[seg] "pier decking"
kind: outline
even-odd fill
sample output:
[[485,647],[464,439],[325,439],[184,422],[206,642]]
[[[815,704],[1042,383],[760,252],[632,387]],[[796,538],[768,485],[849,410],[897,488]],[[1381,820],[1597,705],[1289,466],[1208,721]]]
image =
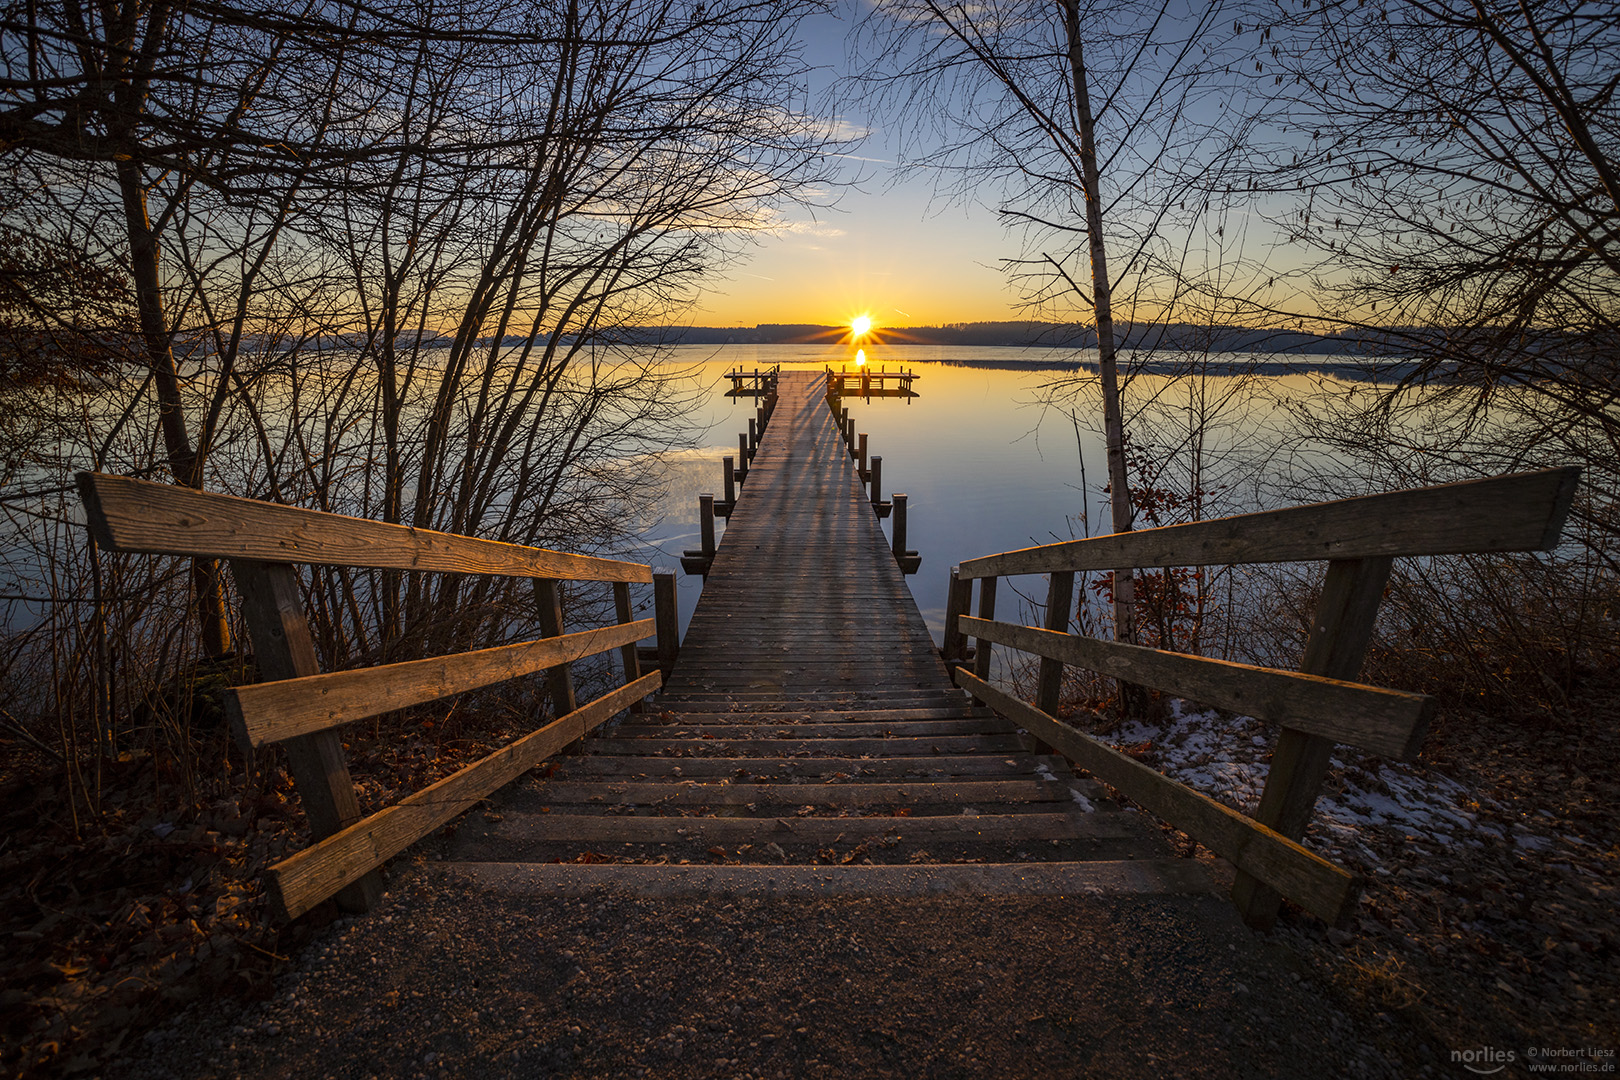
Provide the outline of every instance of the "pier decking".
[[913,599],[826,395],[824,372],[781,372],[776,405],[748,470],[669,679],[646,710],[584,739],[581,753],[563,757],[504,792],[499,824],[463,826],[453,854],[461,872],[500,888],[567,894],[604,887],[652,895],[1008,893],[1177,892],[1207,888],[1197,864],[1167,857],[1157,831],[1139,815],[1122,813],[1093,780],[1076,778],[1062,757],[1033,753],[1014,727],[955,687]]
[[780,377],[778,402],[713,562],[681,648],[680,660],[662,695],[667,704],[827,699],[863,703],[959,699],[892,553],[824,397],[824,375],[791,370]]

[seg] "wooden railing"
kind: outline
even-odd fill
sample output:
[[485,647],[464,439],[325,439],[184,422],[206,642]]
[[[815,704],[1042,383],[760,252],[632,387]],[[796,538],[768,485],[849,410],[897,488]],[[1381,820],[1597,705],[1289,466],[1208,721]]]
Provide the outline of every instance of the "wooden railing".
[[[1359,897],[1360,879],[1301,846],[1335,744],[1344,743],[1404,761],[1416,757],[1432,714],[1432,701],[1421,695],[1356,684],[1394,557],[1544,550],[1556,547],[1580,472],[1566,467],[1039,546],[973,559],[952,570],[943,648],[958,685],[1129,798],[1194,838],[1237,867],[1232,900],[1251,925],[1270,926],[1284,897],[1331,924],[1339,921]],[[1068,634],[1076,573],[1134,568],[1328,560],[1328,569],[1299,672],[1275,670]],[[1252,819],[1173,780],[1056,719],[1063,666],[1071,665],[1281,725],[1260,805]],[[1044,629],[1010,624],[993,618],[999,576],[1050,574]],[[1020,701],[989,683],[993,643],[1041,656],[1035,703]],[[970,635],[978,641],[973,670],[961,665]],[[973,580],[980,581],[978,617],[969,616]]]
[[[261,683],[230,690],[227,705],[237,739],[247,753],[276,743],[283,746],[315,843],[267,870],[272,899],[288,919],[333,896],[347,910],[368,910],[380,897],[379,865],[583,735],[661,688],[663,672],[641,675],[636,642],[656,634],[664,669],[675,660],[673,576],[658,574],[657,619],[633,620],[629,585],[655,580],[648,566],[449,534],[102,474],[77,475],[92,534],[103,550],[226,559],[237,585]],[[532,577],[544,638],[516,644],[359,670],[320,674],[293,564]],[[546,671],[556,719],[458,772],[363,819],[336,727],[541,671]],[[610,582],[613,587],[617,624],[564,634],[556,583],[562,580]],[[583,706],[576,705],[569,663],[617,649],[624,669],[625,684]]]

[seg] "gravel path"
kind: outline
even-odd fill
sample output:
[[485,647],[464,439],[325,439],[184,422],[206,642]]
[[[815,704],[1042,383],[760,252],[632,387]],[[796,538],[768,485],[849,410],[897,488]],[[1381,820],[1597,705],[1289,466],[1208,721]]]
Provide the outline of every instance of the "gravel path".
[[1423,1072],[1424,1048],[1400,1044],[1392,1028],[1365,1027],[1295,968],[1288,954],[1242,928],[1219,897],[660,900],[605,894],[583,899],[538,898],[474,890],[452,870],[418,863],[373,916],[338,920],[319,933],[263,1003],[198,1005],[147,1036],[138,1054],[114,1064],[113,1077],[756,1077],[1122,1077],[1407,1076]]

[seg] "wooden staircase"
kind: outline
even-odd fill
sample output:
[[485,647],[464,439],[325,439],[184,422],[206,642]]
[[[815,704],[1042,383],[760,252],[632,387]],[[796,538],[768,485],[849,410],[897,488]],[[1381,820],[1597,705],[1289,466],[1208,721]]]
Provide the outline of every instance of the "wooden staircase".
[[1077,779],[1063,757],[1032,754],[1017,729],[955,688],[884,537],[816,373],[783,372],[777,406],[705,580],[704,591],[663,693],[619,724],[603,728],[502,792],[485,815],[470,814],[445,852],[458,869],[483,881],[542,892],[574,893],[603,886],[661,896],[733,893],[1134,892],[1207,888],[1195,862],[1169,858],[1157,825],[1108,801],[1095,781]]

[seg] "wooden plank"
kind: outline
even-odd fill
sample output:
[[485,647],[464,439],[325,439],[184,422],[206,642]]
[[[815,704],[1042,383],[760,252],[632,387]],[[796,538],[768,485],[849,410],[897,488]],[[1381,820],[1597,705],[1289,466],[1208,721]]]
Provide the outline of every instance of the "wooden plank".
[[328,673],[234,688],[227,692],[227,706],[252,746],[258,747],[526,675],[636,641],[652,629],[652,619],[566,635],[470,652],[349,671]]
[[76,475],[92,533],[103,550],[186,555],[304,564],[607,581],[651,582],[651,570],[645,565],[554,551],[235,497],[131,478],[84,472]]
[[963,578],[1074,571],[1112,570],[1118,567],[1161,567],[1539,550],[1551,550],[1558,543],[1581,470],[1571,466],[1462,482],[1044,545],[967,560],[960,565]]
[[[320,669],[302,603],[297,573],[291,565],[232,559],[231,564],[260,678],[294,680],[318,675]],[[318,840],[334,835],[361,818],[361,811],[339,737],[329,730],[287,740],[283,749],[313,838]],[[382,883],[378,874],[359,875],[337,892],[337,903],[345,911],[364,912],[374,907],[381,897]],[[252,746],[244,731],[238,730],[238,739],[245,746]]]
[[621,711],[660,687],[661,675],[655,671],[560,718],[483,759],[271,867],[268,872],[274,901],[286,919],[294,918],[367,873],[457,815]]
[[1209,706],[1228,710],[1406,761],[1416,756],[1434,712],[1434,701],[1427,696],[1301,673],[1254,666],[967,617],[963,619],[963,631],[969,635],[1161,690]]
[[958,682],[1007,717],[1122,794],[1189,835],[1243,871],[1269,885],[1331,925],[1340,922],[1359,896],[1360,879],[1314,854],[1288,838],[1106,746],[959,668]]
[[[1389,556],[1357,560],[1337,560],[1330,563],[1301,666],[1308,672],[1347,680],[1357,677],[1372,637],[1378,609],[1393,561]],[[1285,727],[1278,739],[1255,818],[1292,839],[1302,839],[1330,764],[1332,745],[1328,739],[1293,727]],[[1268,929],[1275,920],[1283,894],[1251,875],[1240,873],[1234,881],[1233,899],[1244,919],[1252,926]]]

